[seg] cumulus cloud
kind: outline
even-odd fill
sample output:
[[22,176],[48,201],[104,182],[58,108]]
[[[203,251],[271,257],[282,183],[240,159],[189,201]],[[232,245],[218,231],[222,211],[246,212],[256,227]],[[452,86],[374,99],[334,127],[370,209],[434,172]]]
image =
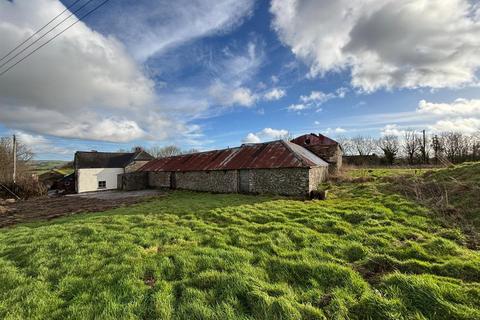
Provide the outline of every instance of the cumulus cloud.
[[455,131],[469,134],[480,131],[480,100],[474,99],[470,100],[461,98],[449,103],[435,103],[424,100],[420,101],[417,108],[417,113],[431,117],[432,119],[436,119],[435,123],[429,126],[430,130],[438,132],[445,131]]
[[208,91],[210,95],[214,100],[214,103],[219,104],[225,106],[232,106],[236,105],[248,107],[252,106],[255,102],[257,98],[251,91],[249,88],[243,87],[231,87],[224,83],[218,81],[210,86]]
[[434,103],[423,100],[420,101],[417,108],[417,112],[424,114],[428,114],[440,116],[476,116],[480,117],[480,100],[471,99],[471,100],[461,98],[456,100],[452,103]]
[[270,11],[273,15],[273,27],[284,44],[290,47],[293,53],[310,66],[310,77],[321,76],[330,71],[350,70],[352,85],[366,92],[370,92],[383,88],[411,88],[426,87],[433,88],[456,87],[477,83],[475,74],[480,66],[480,6],[468,0],[450,0],[438,1],[416,0],[397,1],[393,0],[360,0],[356,1],[342,0],[333,1],[325,0],[272,0]]
[[[112,38],[103,36],[89,28],[84,23],[79,23],[52,43],[0,78],[0,121],[11,127],[60,136],[115,141],[142,137],[142,131],[135,119],[127,120],[120,116],[104,116],[104,114],[128,115],[132,109],[139,111],[154,101],[153,83],[129,56],[119,42]],[[59,1],[42,0],[34,1],[19,0],[14,2],[0,1],[0,37],[2,41],[2,56],[7,49],[14,47],[20,40],[33,33],[37,27],[65,8]]]
[[34,153],[39,154],[46,154],[44,153],[53,154],[63,154],[65,155],[73,152],[74,151],[67,148],[56,146],[54,142],[45,137],[41,135],[34,135],[24,132],[20,131],[16,131],[15,133],[17,137],[18,141],[28,146]]
[[276,88],[272,88],[272,89],[268,91],[264,94],[264,98],[265,100],[270,101],[278,100],[282,98],[286,95],[286,91],[282,89]]
[[405,133],[405,130],[400,128],[397,124],[387,124],[382,128],[380,133],[381,133],[382,136],[391,136],[391,135],[403,137]]
[[248,133],[246,137],[241,141],[244,143],[259,143],[265,141],[278,139],[282,139],[284,137],[288,136],[289,132],[287,130],[281,129],[264,128],[264,129],[256,133]]

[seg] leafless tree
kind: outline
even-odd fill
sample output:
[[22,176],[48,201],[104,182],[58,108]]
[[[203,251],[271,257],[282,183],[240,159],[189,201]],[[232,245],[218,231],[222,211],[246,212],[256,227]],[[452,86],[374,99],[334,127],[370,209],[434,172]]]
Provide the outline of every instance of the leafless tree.
[[168,145],[170,146],[159,147],[161,146],[154,146],[148,149],[149,153],[156,158],[161,158],[173,156],[182,154],[182,150],[177,146],[173,145]]
[[[10,182],[13,177],[13,139],[9,137],[0,137],[0,182]],[[34,155],[31,149],[20,140],[17,137],[17,172],[18,176],[26,175],[30,172],[31,166],[31,161]]]
[[392,165],[393,164],[398,153],[400,148],[399,138],[395,135],[387,135],[382,137],[377,140],[377,145],[383,152],[386,160],[388,164]]
[[353,155],[355,151],[352,141],[350,138],[343,136],[338,136],[336,139],[336,140],[340,145],[345,155]]
[[358,136],[351,139],[352,145],[354,150],[358,155],[362,156],[366,156],[370,155],[375,151],[376,145],[375,139],[372,138],[367,136]]
[[409,164],[413,164],[415,160],[416,155],[419,150],[420,144],[420,139],[416,131],[412,130],[406,130],[404,134],[404,143],[403,148],[407,158]]

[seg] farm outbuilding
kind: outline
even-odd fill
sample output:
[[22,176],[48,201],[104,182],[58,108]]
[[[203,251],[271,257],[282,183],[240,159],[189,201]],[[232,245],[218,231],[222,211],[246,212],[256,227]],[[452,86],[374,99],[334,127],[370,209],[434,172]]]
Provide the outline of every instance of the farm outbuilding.
[[134,173],[120,175],[118,184],[121,189],[129,190],[142,189],[147,187],[156,188],[162,187],[166,188],[225,193],[265,193],[287,195],[305,195],[316,189],[321,182],[325,181],[328,174],[329,163],[308,149],[290,141],[279,140],[264,143],[252,144],[244,144],[239,147],[162,158],[151,161]]
[[75,191],[78,193],[113,189],[117,189],[117,175],[135,171],[147,163],[154,158],[150,154],[140,149],[134,151],[129,153],[121,152],[108,152],[86,151],[76,151],[74,160],[75,180]]

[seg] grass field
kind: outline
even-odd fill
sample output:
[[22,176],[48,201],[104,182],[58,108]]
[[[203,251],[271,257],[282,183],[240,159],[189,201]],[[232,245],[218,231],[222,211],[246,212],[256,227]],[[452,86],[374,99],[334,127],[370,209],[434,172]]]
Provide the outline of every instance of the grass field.
[[73,170],[67,161],[55,160],[33,160],[32,163],[32,172],[37,174],[38,175],[42,174],[51,170],[54,169],[66,175],[71,173],[74,171]]
[[[47,222],[21,225],[0,231],[0,319],[11,319],[232,319],[480,319],[480,252],[465,247],[466,237],[460,229],[446,227],[432,212],[402,195],[386,191],[384,182],[376,180],[366,183],[346,183],[330,186],[330,199],[325,201],[301,201],[264,196],[220,195],[176,191],[166,197],[126,208],[121,208],[98,214],[83,214]],[[434,174],[448,174],[441,170]]]

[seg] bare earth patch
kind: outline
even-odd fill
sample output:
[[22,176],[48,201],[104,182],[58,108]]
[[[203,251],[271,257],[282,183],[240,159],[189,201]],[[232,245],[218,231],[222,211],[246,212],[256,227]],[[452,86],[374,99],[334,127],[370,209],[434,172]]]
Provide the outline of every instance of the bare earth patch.
[[154,190],[142,190],[138,191],[123,192],[119,191],[109,191],[71,195],[56,197],[44,197],[36,198],[5,204],[0,207],[0,228],[13,225],[24,222],[29,222],[37,220],[48,220],[59,217],[85,212],[99,212],[118,207],[128,206],[134,204],[145,201],[152,198],[165,195],[165,192]]

